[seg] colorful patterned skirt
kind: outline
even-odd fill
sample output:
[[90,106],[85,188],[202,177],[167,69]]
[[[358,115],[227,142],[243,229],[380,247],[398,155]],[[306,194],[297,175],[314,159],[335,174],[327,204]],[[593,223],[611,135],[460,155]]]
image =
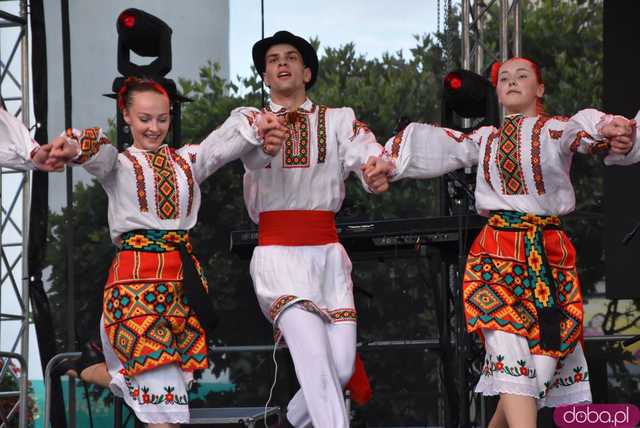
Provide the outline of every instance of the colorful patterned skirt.
[[145,230],[129,232],[122,235],[122,245],[111,266],[104,292],[103,307],[103,345],[112,358],[107,358],[107,365],[121,393],[133,409],[140,408],[150,414],[146,422],[185,422],[183,411],[179,411],[166,420],[156,420],[151,417],[159,409],[151,410],[151,405],[170,406],[182,406],[186,411],[188,421],[187,381],[192,380],[191,371],[208,368],[207,348],[205,332],[189,303],[183,288],[183,264],[177,245],[190,245],[186,231],[163,231]]
[[[553,216],[544,217],[513,212],[494,212],[470,249],[463,282],[463,294],[467,331],[478,333],[483,339],[486,352],[484,370],[475,391],[488,395],[511,393],[536,397],[540,407],[591,401],[586,362],[582,348],[583,316],[582,298],[575,264],[576,252],[565,232],[561,229],[560,220]],[[540,313],[556,312],[557,323],[549,322],[542,326]],[[541,337],[543,327],[556,336],[556,340],[544,342]]]
[[[583,310],[582,297],[576,269],[576,252],[568,237],[561,228],[558,217],[543,217],[510,212],[493,214],[474,242],[469,253],[463,281],[463,294],[467,331],[482,334],[482,329],[506,331],[526,338],[532,354],[545,355],[559,358],[568,355],[582,339],[583,325]],[[545,347],[541,340],[540,314],[551,307],[560,314],[556,326],[559,334],[559,343],[556,349]]]
[[191,308],[183,291],[183,265],[176,247],[179,243],[188,242],[188,234],[183,231],[147,231],[126,232],[122,237],[122,246],[112,263],[104,293],[103,306],[104,324],[109,340],[128,375],[132,376],[167,364],[176,363],[185,371],[190,371],[207,368],[208,364],[205,333]]

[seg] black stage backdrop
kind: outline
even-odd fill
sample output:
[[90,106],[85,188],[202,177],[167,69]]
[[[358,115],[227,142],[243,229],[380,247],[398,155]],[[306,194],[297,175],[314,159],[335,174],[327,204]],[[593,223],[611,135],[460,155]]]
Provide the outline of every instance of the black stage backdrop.
[[[50,306],[48,298],[43,286],[42,273],[45,264],[48,217],[48,173],[38,171],[34,171],[31,192],[31,211],[29,229],[28,261],[29,271],[31,308],[35,326],[43,373],[48,362],[58,351],[56,345]],[[43,0],[30,0],[30,19],[32,39],[32,74],[39,77],[33,79],[33,100],[35,121],[39,124],[35,134],[35,140],[44,145],[48,140],[47,128],[48,124],[48,95],[46,33],[44,15]],[[54,428],[62,428],[66,427],[63,396],[59,377],[52,381],[52,392],[51,423]]]
[[[610,167],[605,169],[605,232],[606,272],[606,294],[608,298],[640,298],[640,291],[633,272],[640,264],[640,233],[625,246],[621,242],[640,220],[640,164],[627,167]],[[638,70],[640,69],[640,57],[633,49],[634,42],[640,39],[640,29],[635,18],[640,15],[640,3],[636,0],[605,0],[603,14],[604,36],[604,108],[608,112],[634,118],[640,107],[640,87],[637,83]]]

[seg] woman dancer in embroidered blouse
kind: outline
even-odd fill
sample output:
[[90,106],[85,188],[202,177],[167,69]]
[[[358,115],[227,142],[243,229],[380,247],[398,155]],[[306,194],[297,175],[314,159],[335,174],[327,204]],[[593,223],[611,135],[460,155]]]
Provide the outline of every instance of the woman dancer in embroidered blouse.
[[[188,389],[194,370],[208,368],[207,349],[202,313],[195,314],[189,298],[192,286],[201,291],[207,284],[197,261],[191,254],[188,232],[196,223],[200,200],[199,184],[226,163],[256,149],[275,155],[287,132],[273,115],[257,115],[256,109],[236,109],[221,127],[214,131],[199,145],[188,145],[175,151],[164,144],[170,121],[169,97],[163,87],[153,81],[128,78],[119,96],[119,105],[133,137],[133,146],[119,154],[99,129],[68,130],[65,136],[54,140],[53,155],[81,165],[98,179],[109,197],[108,219],[112,240],[120,248],[111,266],[104,293],[101,338],[113,392],[123,397],[139,419],[153,427],[172,427],[189,422]],[[196,280],[189,284],[188,272],[193,272]]]
[[[488,395],[501,395],[498,407],[489,426],[493,428],[506,426],[524,428],[536,426],[536,407],[550,407],[591,401],[588,373],[582,346],[583,308],[575,261],[575,249],[562,229],[559,217],[575,210],[575,197],[569,174],[573,153],[606,153],[605,164],[630,164],[640,159],[635,137],[635,122],[605,114],[592,109],[583,110],[570,118],[552,117],[539,113],[544,89],[538,65],[524,58],[513,58],[500,66],[496,84],[499,101],[508,114],[501,128],[483,127],[467,135],[440,127],[415,123],[411,124],[387,143],[386,149],[395,161],[397,169],[393,179],[436,177],[456,169],[478,165],[475,196],[478,211],[490,218],[470,249],[463,281],[463,297],[468,331],[478,333],[483,339],[486,351],[485,366],[475,391]],[[383,164],[375,170],[373,160],[364,175],[371,180],[389,169]]]

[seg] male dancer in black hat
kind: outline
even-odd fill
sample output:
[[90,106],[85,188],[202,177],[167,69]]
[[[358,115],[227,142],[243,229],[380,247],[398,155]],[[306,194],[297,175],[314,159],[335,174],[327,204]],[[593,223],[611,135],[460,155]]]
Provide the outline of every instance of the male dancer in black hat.
[[[353,373],[356,342],[356,312],[353,298],[350,261],[337,236],[334,217],[341,206],[345,193],[344,181],[351,172],[355,173],[367,189],[361,170],[370,157],[378,158],[384,151],[365,124],[356,120],[352,108],[331,108],[316,104],[305,95],[316,80],[318,71],[318,58],[314,48],[305,40],[286,31],[279,31],[274,36],[258,41],[253,47],[253,63],[270,90],[270,101],[265,109],[285,118],[289,131],[289,136],[280,152],[274,158],[257,150],[243,159],[247,170],[244,180],[244,194],[246,206],[253,221],[259,224],[259,246],[255,249],[251,263],[251,273],[257,297],[263,313],[273,324],[278,338],[283,337],[289,348],[301,388],[288,404],[287,422],[296,427],[337,428],[349,426],[342,391]],[[382,177],[370,186],[378,191],[386,189],[386,177]]]

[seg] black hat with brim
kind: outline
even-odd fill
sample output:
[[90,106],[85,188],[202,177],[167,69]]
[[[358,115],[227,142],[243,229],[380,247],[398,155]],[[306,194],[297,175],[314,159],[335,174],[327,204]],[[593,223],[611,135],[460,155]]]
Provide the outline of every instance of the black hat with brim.
[[259,74],[262,76],[266,68],[266,54],[269,48],[278,44],[288,44],[293,46],[301,53],[305,67],[310,68],[312,73],[311,80],[305,85],[307,89],[311,88],[316,81],[318,68],[318,59],[316,51],[310,43],[304,39],[293,34],[287,31],[278,31],[271,37],[265,38],[255,43],[252,49],[252,54],[254,65]]

